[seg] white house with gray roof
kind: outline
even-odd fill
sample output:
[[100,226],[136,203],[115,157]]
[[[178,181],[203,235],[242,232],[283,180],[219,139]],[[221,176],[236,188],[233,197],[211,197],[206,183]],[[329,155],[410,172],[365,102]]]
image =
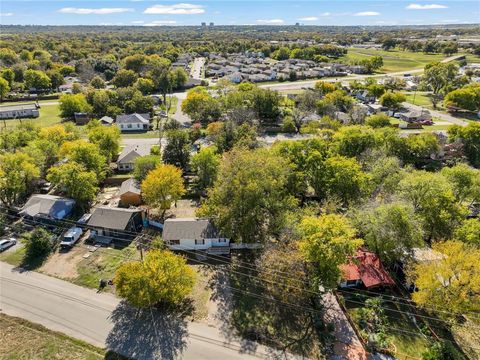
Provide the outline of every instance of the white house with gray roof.
[[26,118],[35,118],[39,117],[39,106],[33,102],[29,104],[9,105],[4,106],[0,106],[0,119],[5,119]]
[[150,155],[152,145],[148,144],[138,144],[136,145],[131,145],[124,147],[122,151],[117,160],[117,169],[120,171],[132,171],[134,168],[134,163],[136,158],[145,156]]
[[122,115],[117,115],[116,119],[116,123],[119,128],[122,132],[137,131],[148,131],[150,126],[150,115],[146,113],[144,114],[132,113],[134,114]]
[[165,220],[162,237],[170,249],[175,250],[206,250],[210,252],[217,249],[220,250],[229,250],[230,240],[222,236],[218,232],[208,219],[190,218],[176,218]]

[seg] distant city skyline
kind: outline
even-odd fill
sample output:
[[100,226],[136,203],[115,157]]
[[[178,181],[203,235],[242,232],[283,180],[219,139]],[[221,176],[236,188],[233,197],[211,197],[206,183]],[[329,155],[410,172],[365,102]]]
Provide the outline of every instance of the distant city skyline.
[[307,25],[432,25],[480,23],[480,1],[473,0],[423,1],[414,0],[410,1],[401,0],[385,1],[378,0],[292,1],[252,1],[248,0],[200,1],[167,1],[133,0],[122,1],[104,0],[99,1],[85,0],[2,0],[0,6],[0,24],[39,25],[99,25],[166,26],[199,25],[203,22],[208,24],[212,22],[216,25],[293,25],[297,23]]

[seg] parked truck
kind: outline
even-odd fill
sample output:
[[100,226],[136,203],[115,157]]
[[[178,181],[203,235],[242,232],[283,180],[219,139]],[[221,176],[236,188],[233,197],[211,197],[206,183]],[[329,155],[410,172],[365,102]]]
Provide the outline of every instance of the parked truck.
[[77,227],[71,227],[65,234],[62,241],[61,240],[60,246],[63,248],[70,248],[79,240],[81,236],[83,231],[81,228]]

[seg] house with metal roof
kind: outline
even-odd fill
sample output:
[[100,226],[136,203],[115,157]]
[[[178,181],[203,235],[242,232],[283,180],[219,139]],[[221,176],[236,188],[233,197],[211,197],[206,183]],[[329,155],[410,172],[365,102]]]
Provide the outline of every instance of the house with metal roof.
[[39,117],[39,106],[33,102],[29,104],[10,105],[0,106],[0,119],[6,119],[27,118],[35,118]]
[[216,252],[220,253],[229,252],[230,240],[222,236],[208,219],[190,218],[174,218],[165,220],[162,237],[171,250],[206,250],[209,252]]
[[75,200],[54,195],[42,194],[33,194],[28,200],[19,213],[21,215],[28,218],[41,219],[48,219],[61,220],[70,214],[75,204]]

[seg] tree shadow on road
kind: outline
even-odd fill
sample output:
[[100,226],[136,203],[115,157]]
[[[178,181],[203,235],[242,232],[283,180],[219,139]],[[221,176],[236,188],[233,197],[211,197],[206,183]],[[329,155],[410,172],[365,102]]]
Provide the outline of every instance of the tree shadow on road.
[[114,325],[106,340],[106,348],[115,352],[138,360],[163,359],[173,359],[178,358],[187,345],[188,329],[184,314],[179,315],[176,311],[158,311],[156,308],[139,310],[131,307],[123,302],[112,312],[111,319]]

